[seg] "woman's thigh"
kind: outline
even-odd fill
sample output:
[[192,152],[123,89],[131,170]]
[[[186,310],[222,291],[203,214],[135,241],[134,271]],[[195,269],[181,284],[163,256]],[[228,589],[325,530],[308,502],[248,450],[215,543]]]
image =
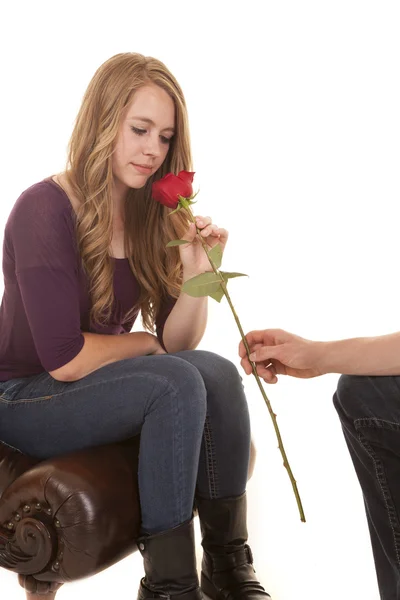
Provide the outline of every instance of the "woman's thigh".
[[172,396],[186,398],[185,403],[196,402],[196,397],[205,393],[203,381],[197,369],[186,361],[172,355],[159,355],[133,358],[114,362],[99,369],[79,380],[71,382],[57,381],[46,372],[33,376],[0,383],[0,440],[32,456],[43,459],[80,449],[127,439],[140,433],[146,415],[162,402],[167,403]]

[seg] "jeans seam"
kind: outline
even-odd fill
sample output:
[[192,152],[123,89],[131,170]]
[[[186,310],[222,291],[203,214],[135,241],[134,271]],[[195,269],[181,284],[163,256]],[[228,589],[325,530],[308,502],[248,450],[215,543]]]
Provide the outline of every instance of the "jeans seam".
[[356,429],[365,428],[372,428],[389,429],[393,431],[400,431],[400,423],[374,417],[363,417],[354,420],[354,424]]
[[365,449],[368,454],[371,458],[373,462],[376,475],[382,495],[388,519],[393,535],[394,548],[397,561],[397,566],[400,566],[400,547],[398,541],[400,541],[400,524],[395,510],[394,505],[389,489],[382,462],[373,448],[364,436],[359,429],[360,425],[360,421],[364,421],[364,419],[357,419],[354,423],[358,438],[360,443]]
[[[174,386],[170,386],[173,391],[173,395],[175,400],[176,408],[176,417],[181,416],[178,420],[180,427],[180,434],[178,437],[174,436],[174,452],[176,459],[176,464],[180,463],[179,464],[179,471],[177,474],[178,489],[180,493],[177,496],[177,501],[178,519],[178,523],[181,523],[183,520],[183,495],[182,491],[183,487],[183,423],[182,414],[180,410],[180,404],[177,400],[177,394],[173,387]],[[175,453],[179,452],[178,456],[180,456],[180,461]],[[172,462],[175,464],[175,461]]]
[[215,445],[212,434],[209,415],[207,415],[205,420],[204,431],[205,450],[206,462],[206,467],[208,479],[210,499],[218,498],[218,474],[215,449]]
[[[67,388],[65,390],[49,395],[31,398],[15,399],[10,399],[8,400],[0,396],[0,402],[11,405],[21,404],[35,402],[42,402],[47,401],[52,398],[55,398],[60,396],[64,396],[69,393],[81,392],[87,388],[93,388],[99,385],[103,385],[105,381],[101,381],[95,382],[71,390]],[[177,391],[167,378],[161,375],[153,374],[135,374],[135,377],[142,378],[146,378],[151,377],[155,379],[162,380],[176,395]],[[110,378],[108,381],[116,382],[129,377],[129,374],[115,378]]]

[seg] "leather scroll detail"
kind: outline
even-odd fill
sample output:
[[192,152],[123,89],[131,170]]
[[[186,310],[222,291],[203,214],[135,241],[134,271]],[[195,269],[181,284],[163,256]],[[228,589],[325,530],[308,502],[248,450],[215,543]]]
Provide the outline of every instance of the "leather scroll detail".
[[38,519],[28,517],[22,519],[15,527],[15,531],[11,532],[0,531],[0,566],[23,575],[30,575],[44,570],[51,560],[54,553],[57,547],[57,541],[55,533],[51,531],[51,529]]

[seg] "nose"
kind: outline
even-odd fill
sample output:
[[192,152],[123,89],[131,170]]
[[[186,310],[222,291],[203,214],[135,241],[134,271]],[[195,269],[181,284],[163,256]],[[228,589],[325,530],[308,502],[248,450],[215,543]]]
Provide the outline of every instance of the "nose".
[[161,142],[157,134],[151,134],[144,137],[148,138],[144,140],[143,150],[145,154],[154,156],[155,157],[160,157],[162,149],[161,148]]

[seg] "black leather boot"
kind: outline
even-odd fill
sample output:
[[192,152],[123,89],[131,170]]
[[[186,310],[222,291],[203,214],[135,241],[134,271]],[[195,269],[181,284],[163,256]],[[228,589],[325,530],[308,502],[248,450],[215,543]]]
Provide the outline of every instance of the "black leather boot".
[[202,544],[204,551],[202,563],[201,582],[202,591],[213,600],[267,600],[270,596],[256,578],[251,549],[246,543],[248,538],[247,525],[247,511],[246,492],[240,496],[220,499],[206,499],[196,496],[195,501],[198,511],[202,535]]
[[145,577],[141,579],[138,594],[138,600],[143,600],[147,598],[157,599],[162,597],[175,598],[179,600],[203,600],[203,596],[200,588],[196,565],[193,517],[188,521],[171,529],[156,534],[140,536],[136,541],[144,560]]

